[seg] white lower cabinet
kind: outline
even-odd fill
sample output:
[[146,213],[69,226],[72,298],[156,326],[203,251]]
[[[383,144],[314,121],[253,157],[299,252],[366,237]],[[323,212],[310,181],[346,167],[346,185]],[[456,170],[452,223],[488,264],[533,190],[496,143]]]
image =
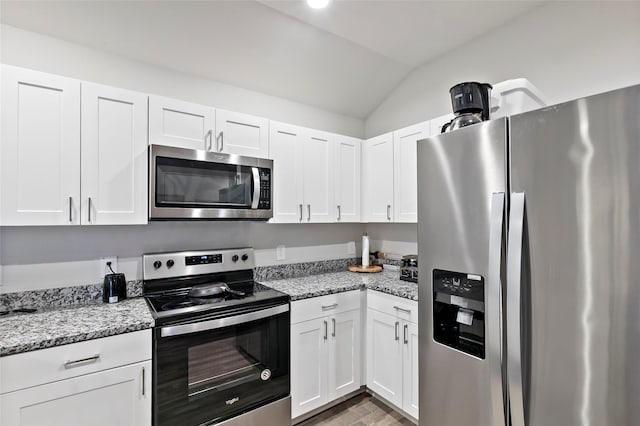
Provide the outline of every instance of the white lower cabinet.
[[344,293],[314,298],[292,303],[291,350],[291,379],[292,417],[295,418],[361,388],[361,339],[362,333],[360,317],[360,291]]
[[0,424],[15,426],[151,426],[151,336],[150,329],[132,333],[19,354],[0,358],[0,369],[4,380],[0,389]]
[[374,392],[416,419],[418,418],[418,333],[417,318],[417,302],[373,291],[368,291],[367,298],[367,387]]

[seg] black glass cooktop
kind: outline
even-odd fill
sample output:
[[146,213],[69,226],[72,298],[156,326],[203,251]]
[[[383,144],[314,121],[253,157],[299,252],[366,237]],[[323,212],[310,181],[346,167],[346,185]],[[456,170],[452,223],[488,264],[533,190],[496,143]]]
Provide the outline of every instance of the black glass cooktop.
[[146,294],[145,298],[151,307],[156,324],[188,319],[222,315],[226,312],[231,312],[252,307],[280,303],[286,303],[289,299],[288,295],[257,283],[251,282],[247,283],[228,285],[231,289],[242,292],[244,296],[232,294],[224,294],[211,297],[189,297],[190,287]]

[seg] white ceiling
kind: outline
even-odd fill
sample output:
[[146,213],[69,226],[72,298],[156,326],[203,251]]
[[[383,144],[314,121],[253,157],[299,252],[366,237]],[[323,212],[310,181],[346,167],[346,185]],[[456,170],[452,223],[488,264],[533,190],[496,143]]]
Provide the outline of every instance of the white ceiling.
[[467,1],[333,0],[328,8],[320,11],[308,8],[303,0],[151,1],[18,1],[2,0],[0,14],[2,23],[86,45],[167,68],[288,99],[357,118],[366,118],[407,75],[414,68],[485,33],[538,6],[542,2],[520,1]]

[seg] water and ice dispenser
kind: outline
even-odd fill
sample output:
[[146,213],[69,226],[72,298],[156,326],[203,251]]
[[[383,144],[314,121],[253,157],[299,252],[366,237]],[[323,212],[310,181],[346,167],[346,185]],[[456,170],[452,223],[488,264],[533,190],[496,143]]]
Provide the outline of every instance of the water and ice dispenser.
[[435,341],[447,346],[480,358],[485,359],[485,327],[484,278],[479,275],[433,269],[433,311],[434,337]]

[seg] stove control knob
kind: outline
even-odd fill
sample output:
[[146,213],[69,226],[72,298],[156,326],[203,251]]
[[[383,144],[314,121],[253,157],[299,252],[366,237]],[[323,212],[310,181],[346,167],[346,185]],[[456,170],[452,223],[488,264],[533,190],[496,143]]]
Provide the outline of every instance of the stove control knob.
[[162,262],[160,261],[155,261],[153,264],[153,265],[155,269],[159,269],[162,265]]
[[239,258],[238,255],[233,255],[232,258],[232,260],[234,263],[238,261]]
[[248,255],[247,254],[243,254],[242,256],[242,260],[245,261],[249,260],[248,259]]
[[173,259],[168,259],[170,260],[167,260],[166,265],[169,269],[170,268],[174,266],[174,261]]

